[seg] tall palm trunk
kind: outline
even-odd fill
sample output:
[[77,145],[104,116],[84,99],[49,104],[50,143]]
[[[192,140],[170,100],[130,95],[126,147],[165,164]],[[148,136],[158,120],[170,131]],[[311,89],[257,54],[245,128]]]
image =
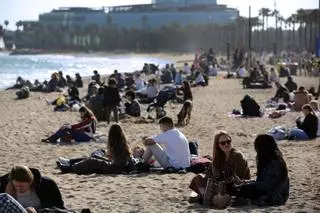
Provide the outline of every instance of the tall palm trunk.
[[292,25],[293,29],[292,27],[292,42],[294,46],[296,45],[295,42],[295,22],[293,22]]
[[304,47],[306,51],[308,47],[307,36],[307,24],[305,21],[304,28]]
[[302,30],[302,28],[303,24],[304,23],[300,22],[299,27],[299,47],[300,51],[304,48],[302,47],[303,45]]

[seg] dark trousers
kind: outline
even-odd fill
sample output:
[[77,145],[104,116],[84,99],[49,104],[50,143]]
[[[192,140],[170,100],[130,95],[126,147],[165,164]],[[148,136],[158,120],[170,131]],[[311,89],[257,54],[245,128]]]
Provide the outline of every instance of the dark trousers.
[[109,125],[110,121],[110,115],[112,111],[113,113],[115,122],[118,123],[119,117],[118,113],[119,115],[118,107],[117,105],[113,106],[110,106],[106,105],[105,108],[106,116],[106,120]]
[[49,139],[55,141],[59,139],[59,138],[63,138],[69,136],[73,139],[78,142],[87,142],[91,140],[92,138],[86,134],[82,131],[78,130],[66,129],[59,129],[56,133],[49,137]]

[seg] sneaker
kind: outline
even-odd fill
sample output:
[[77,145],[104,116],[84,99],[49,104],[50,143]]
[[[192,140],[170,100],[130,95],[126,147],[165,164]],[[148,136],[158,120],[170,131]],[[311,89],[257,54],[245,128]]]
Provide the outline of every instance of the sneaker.
[[70,166],[70,159],[65,158],[61,157],[59,157],[58,160],[62,165],[65,165]]
[[61,170],[62,173],[72,173],[73,169],[72,166],[68,165],[62,165],[59,161],[55,162],[57,163],[57,167]]
[[57,143],[57,142],[52,140],[48,138],[44,138],[46,139],[41,139],[41,142],[48,143]]
[[47,105],[51,105],[51,103],[46,97],[45,101],[46,100]]

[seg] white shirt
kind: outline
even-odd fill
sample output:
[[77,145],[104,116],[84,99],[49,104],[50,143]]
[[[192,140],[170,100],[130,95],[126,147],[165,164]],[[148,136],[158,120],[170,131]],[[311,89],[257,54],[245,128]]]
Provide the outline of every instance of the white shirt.
[[205,82],[203,75],[201,73],[196,77],[195,82],[196,84],[200,83]]
[[239,77],[243,78],[246,77],[246,72],[245,68],[240,68],[238,72]]
[[279,78],[276,72],[271,72],[270,75],[270,81],[273,82],[279,82]]
[[190,69],[189,65],[185,65],[184,67],[184,71],[187,75],[191,75],[191,67]]
[[164,132],[153,138],[154,141],[162,146],[166,152],[169,158],[169,162],[173,167],[178,168],[186,168],[190,166],[190,155],[189,144],[187,139],[183,133],[182,133],[177,129],[173,128]]
[[139,90],[145,87],[144,81],[142,79],[138,78],[135,80],[136,88],[136,90]]

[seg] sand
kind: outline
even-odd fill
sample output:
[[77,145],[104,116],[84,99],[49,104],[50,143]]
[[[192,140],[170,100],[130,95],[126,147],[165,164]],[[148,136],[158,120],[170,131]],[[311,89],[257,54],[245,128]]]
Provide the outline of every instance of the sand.
[[[0,96],[0,126],[1,130],[0,139],[0,158],[1,164],[0,175],[7,173],[13,165],[21,164],[40,169],[42,173],[56,180],[61,190],[66,207],[77,210],[83,208],[90,208],[94,213],[115,212],[211,212],[215,211],[196,204],[188,204],[187,199],[190,192],[188,186],[194,174],[190,173],[185,175],[177,174],[99,175],[80,176],[73,174],[61,174],[55,167],[55,162],[59,156],[72,158],[90,154],[94,150],[106,145],[102,143],[85,143],[74,145],[54,145],[41,143],[39,140],[65,123],[78,121],[78,112],[53,112],[52,108],[45,103],[45,98],[53,99],[57,94],[50,94],[32,93],[31,97],[25,100],[14,101],[16,91],[1,91]],[[223,79],[219,77],[210,79],[210,86],[203,88],[194,88],[194,106],[190,125],[180,129],[186,135],[189,140],[197,140],[200,145],[199,150],[202,155],[212,154],[213,133],[217,130],[222,129],[226,130],[232,135],[234,147],[240,150],[248,160],[253,178],[256,171],[253,142],[257,134],[266,132],[272,127],[283,124],[289,127],[293,127],[295,118],[301,113],[289,113],[285,116],[274,120],[266,118],[243,119],[229,118],[226,113],[235,108],[240,108],[239,102],[245,94],[252,95],[260,104],[275,94],[275,88],[264,90],[243,90],[240,80],[234,79]],[[320,212],[320,139],[315,140],[296,142],[280,141],[279,145],[289,168],[290,184],[290,197],[286,205],[280,207],[260,208],[253,206],[238,208],[229,208],[220,212]],[[130,142],[130,146],[141,144],[143,136],[152,135],[159,133],[159,128],[157,124],[134,124],[130,122],[120,122],[125,130]],[[317,86],[318,78],[296,77],[297,82],[306,86]],[[180,105],[173,104],[165,106],[168,114],[176,119],[176,115],[180,109]],[[188,60],[191,56],[183,55],[178,56],[165,55],[161,56],[175,60]],[[103,122],[98,125],[98,131],[108,134],[108,125]],[[81,90],[83,96],[85,90]]]

